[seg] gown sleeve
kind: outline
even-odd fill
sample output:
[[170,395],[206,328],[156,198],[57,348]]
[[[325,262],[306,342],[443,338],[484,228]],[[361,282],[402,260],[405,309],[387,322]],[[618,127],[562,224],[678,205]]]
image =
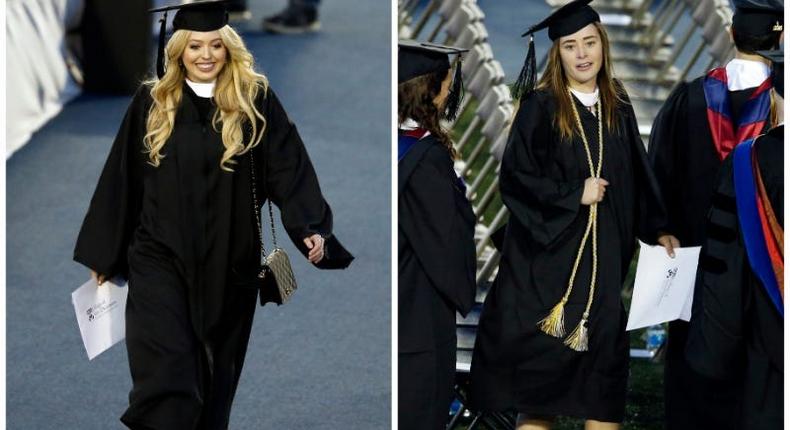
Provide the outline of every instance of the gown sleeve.
[[632,153],[632,164],[634,168],[634,178],[636,182],[637,198],[637,212],[636,217],[637,235],[644,243],[656,244],[659,232],[668,231],[667,212],[664,197],[661,192],[661,188],[658,182],[653,168],[649,160],[647,151],[642,140],[633,106],[626,95],[626,102],[623,108],[626,125],[625,126],[628,136]]
[[467,314],[473,306],[476,294],[474,229],[475,217],[469,203],[456,188],[453,168],[448,152],[435,142],[414,170],[409,179],[407,188],[399,195],[398,212],[399,229],[403,232],[422,269],[438,292],[463,315]]
[[264,171],[265,182],[262,186],[271,200],[280,210],[283,224],[295,246],[306,256],[309,251],[302,240],[314,234],[320,234],[325,238],[324,251],[324,258],[314,266],[323,269],[341,269],[347,267],[354,258],[332,234],[332,211],[322,194],[315,171],[302,141],[295,126],[288,116],[274,92],[268,87],[262,112],[266,121],[266,132],[262,141],[265,153],[263,158],[265,166]]
[[746,254],[741,237],[737,215],[733,177],[732,158],[730,154],[722,165],[707,222],[707,237],[701,252],[692,308],[692,314],[686,348],[686,358],[693,369],[709,378],[726,379],[744,364],[744,314],[745,286],[749,279],[750,273]]
[[679,169],[681,168],[679,146],[684,144],[688,138],[688,117],[687,113],[688,89],[688,83],[681,82],[664,103],[653,123],[648,148],[648,156],[656,177],[663,199],[666,204],[667,218],[666,232],[675,234],[679,232],[678,223],[684,221],[680,219],[679,204],[673,196],[679,196],[683,194],[678,191],[683,186],[680,182],[681,176]]
[[128,278],[127,250],[133,233],[138,224],[142,204],[143,182],[142,170],[146,157],[143,151],[143,137],[145,133],[145,119],[149,102],[149,87],[141,86],[137,91],[124,117],[100,176],[77,239],[73,259],[107,278],[118,276]]
[[534,92],[526,96],[521,104],[514,120],[503,156],[500,174],[500,191],[504,204],[508,207],[511,217],[523,225],[534,241],[543,246],[550,246],[572,223],[580,211],[584,180],[564,180],[551,176],[548,166],[553,164],[550,153],[551,138],[550,131],[552,121],[545,113],[545,107],[540,104],[538,93]]

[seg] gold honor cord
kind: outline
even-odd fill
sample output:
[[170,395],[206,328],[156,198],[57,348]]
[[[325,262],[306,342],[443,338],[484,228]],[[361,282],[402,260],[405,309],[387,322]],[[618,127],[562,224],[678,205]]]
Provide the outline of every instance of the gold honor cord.
[[[587,326],[595,289],[597,270],[597,203],[590,204],[587,225],[576,256],[566,291],[559,303],[554,306],[548,316],[537,323],[542,331],[554,337],[561,338],[565,336],[564,317],[564,307],[570,296],[588,238],[592,235],[592,272],[590,284],[590,290],[586,308],[578,325],[564,341],[565,345],[577,351],[587,351],[589,334]],[[600,178],[603,158],[602,116],[600,99],[596,106],[596,114],[598,121],[598,139],[599,145],[597,170],[593,165],[592,154],[572,95],[569,89],[568,94],[571,99],[574,117],[582,139],[587,158],[590,175],[596,179]]]

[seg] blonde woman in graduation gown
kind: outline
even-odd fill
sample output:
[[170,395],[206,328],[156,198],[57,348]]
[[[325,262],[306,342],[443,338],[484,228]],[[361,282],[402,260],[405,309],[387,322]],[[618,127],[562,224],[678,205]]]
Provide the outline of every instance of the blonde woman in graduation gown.
[[259,271],[260,246],[251,190],[253,168],[259,200],[271,199],[281,210],[283,224],[296,246],[319,268],[344,268],[354,259],[332,236],[332,213],[319,188],[317,177],[299,135],[264,76],[254,72],[253,59],[238,34],[227,23],[227,15],[221,2],[204,2],[181,6],[173,22],[175,29],[158,70],[159,77],[142,85],[134,96],[119,129],[91,201],[75,247],[74,259],[88,267],[99,283],[116,276],[129,279],[129,292],[126,311],[126,342],[133,385],[122,422],[131,429],[226,429],[246,350],[256,306],[257,290],[248,283]]

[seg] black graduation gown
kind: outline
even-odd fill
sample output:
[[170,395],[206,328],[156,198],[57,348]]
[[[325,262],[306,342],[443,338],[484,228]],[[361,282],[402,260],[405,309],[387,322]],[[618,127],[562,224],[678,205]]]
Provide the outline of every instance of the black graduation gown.
[[[705,239],[706,216],[710,206],[721,161],[716,151],[707,118],[707,109],[703,87],[704,77],[700,77],[689,83],[680,83],[663,105],[653,124],[648,151],[653,166],[667,206],[668,218],[667,231],[679,239],[681,246],[701,246]],[[717,429],[733,423],[732,414],[735,397],[735,387],[725,381],[712,381],[693,372],[686,363],[683,354],[688,332],[688,323],[678,320],[670,323],[665,370],[665,396],[666,426],[669,430],[698,429],[700,425],[711,425]],[[742,107],[755,88],[729,92],[731,110],[736,119]]]
[[398,303],[399,429],[443,429],[446,424],[452,395],[456,356],[456,311],[465,315],[473,306],[476,290],[475,277],[476,273],[474,235],[475,218],[469,201],[457,184],[457,180],[448,151],[431,135],[417,142],[398,164]]
[[[233,173],[220,170],[219,161],[224,149],[220,135],[210,124],[215,109],[210,100],[198,97],[185,83],[172,134],[161,152],[166,155],[158,168],[149,164],[143,149],[146,116],[151,103],[150,88],[142,85],[132,100],[116,137],[87,212],[75,248],[74,259],[101,274],[129,278],[129,294],[126,312],[126,340],[133,383],[129,408],[121,419],[129,427],[226,429],[231,403],[243,362],[255,307],[256,290],[239,285],[238,279],[253,279],[261,253],[253,209],[249,155],[237,156]],[[260,144],[254,148],[258,199],[270,198],[281,210],[283,224],[299,250],[306,253],[302,239],[315,232],[327,236],[325,258],[317,266],[323,268],[347,267],[352,258],[332,235],[332,213],[321,193],[314,170],[296,129],[270,88],[255,102],[266,120],[266,131]]]
[[[476,409],[498,411],[513,410],[535,416],[571,416],[610,422],[621,422],[624,414],[629,358],[628,336],[625,330],[627,317],[621,301],[621,287],[633,255],[636,235],[651,243],[655,243],[655,233],[664,223],[664,212],[631,106],[624,106],[618,111],[619,133],[604,132],[604,153],[602,175],[609,183],[605,198],[598,206],[598,280],[589,322],[589,351],[577,352],[564,345],[562,340],[543,333],[537,325],[565,293],[575,256],[587,223],[589,207],[581,204],[584,180],[591,176],[581,138],[575,137],[572,142],[561,141],[550,115],[557,110],[553,96],[542,89],[530,94],[522,101],[511,129],[500,172],[500,192],[510,213],[497,277],[485,301],[478,329],[471,370],[471,400]],[[592,254],[588,243],[565,312],[565,324],[569,334],[580,320],[587,302],[592,268]],[[596,163],[598,146],[596,117],[574,98]]]
[[[766,430],[783,428],[783,320],[775,308],[763,286],[750,267],[744,244],[736,209],[732,160],[731,155],[723,163],[708,220],[708,234],[702,250],[686,352],[687,361],[694,370],[707,377],[718,380],[734,380],[737,388],[736,419],[725,428]],[[778,127],[757,140],[755,147],[759,168],[771,203],[779,222],[783,224],[783,127]]]

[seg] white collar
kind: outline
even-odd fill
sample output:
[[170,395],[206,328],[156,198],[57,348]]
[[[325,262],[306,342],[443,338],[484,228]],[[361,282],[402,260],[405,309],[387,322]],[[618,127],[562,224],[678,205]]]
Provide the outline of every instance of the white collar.
[[594,106],[598,102],[599,96],[599,89],[596,87],[595,91],[591,93],[584,93],[569,87],[570,91],[575,95],[584,106],[588,108]]
[[[401,130],[407,131],[411,131],[420,128],[420,125],[414,120],[410,118],[406,118],[401,124],[400,123],[398,128]],[[426,130],[425,134],[420,138],[428,137],[431,133],[430,132]]]
[[399,129],[408,131],[413,130],[419,128],[419,124],[414,120],[410,118],[407,118],[399,125]]
[[209,83],[200,83],[191,81],[187,77],[186,82],[195,93],[198,96],[204,98],[209,98],[213,97],[213,94],[216,83],[216,80]]
[[770,76],[770,70],[768,66],[762,62],[742,59],[733,59],[725,66],[726,70],[728,86],[728,91],[737,91],[757,87],[765,81]]

